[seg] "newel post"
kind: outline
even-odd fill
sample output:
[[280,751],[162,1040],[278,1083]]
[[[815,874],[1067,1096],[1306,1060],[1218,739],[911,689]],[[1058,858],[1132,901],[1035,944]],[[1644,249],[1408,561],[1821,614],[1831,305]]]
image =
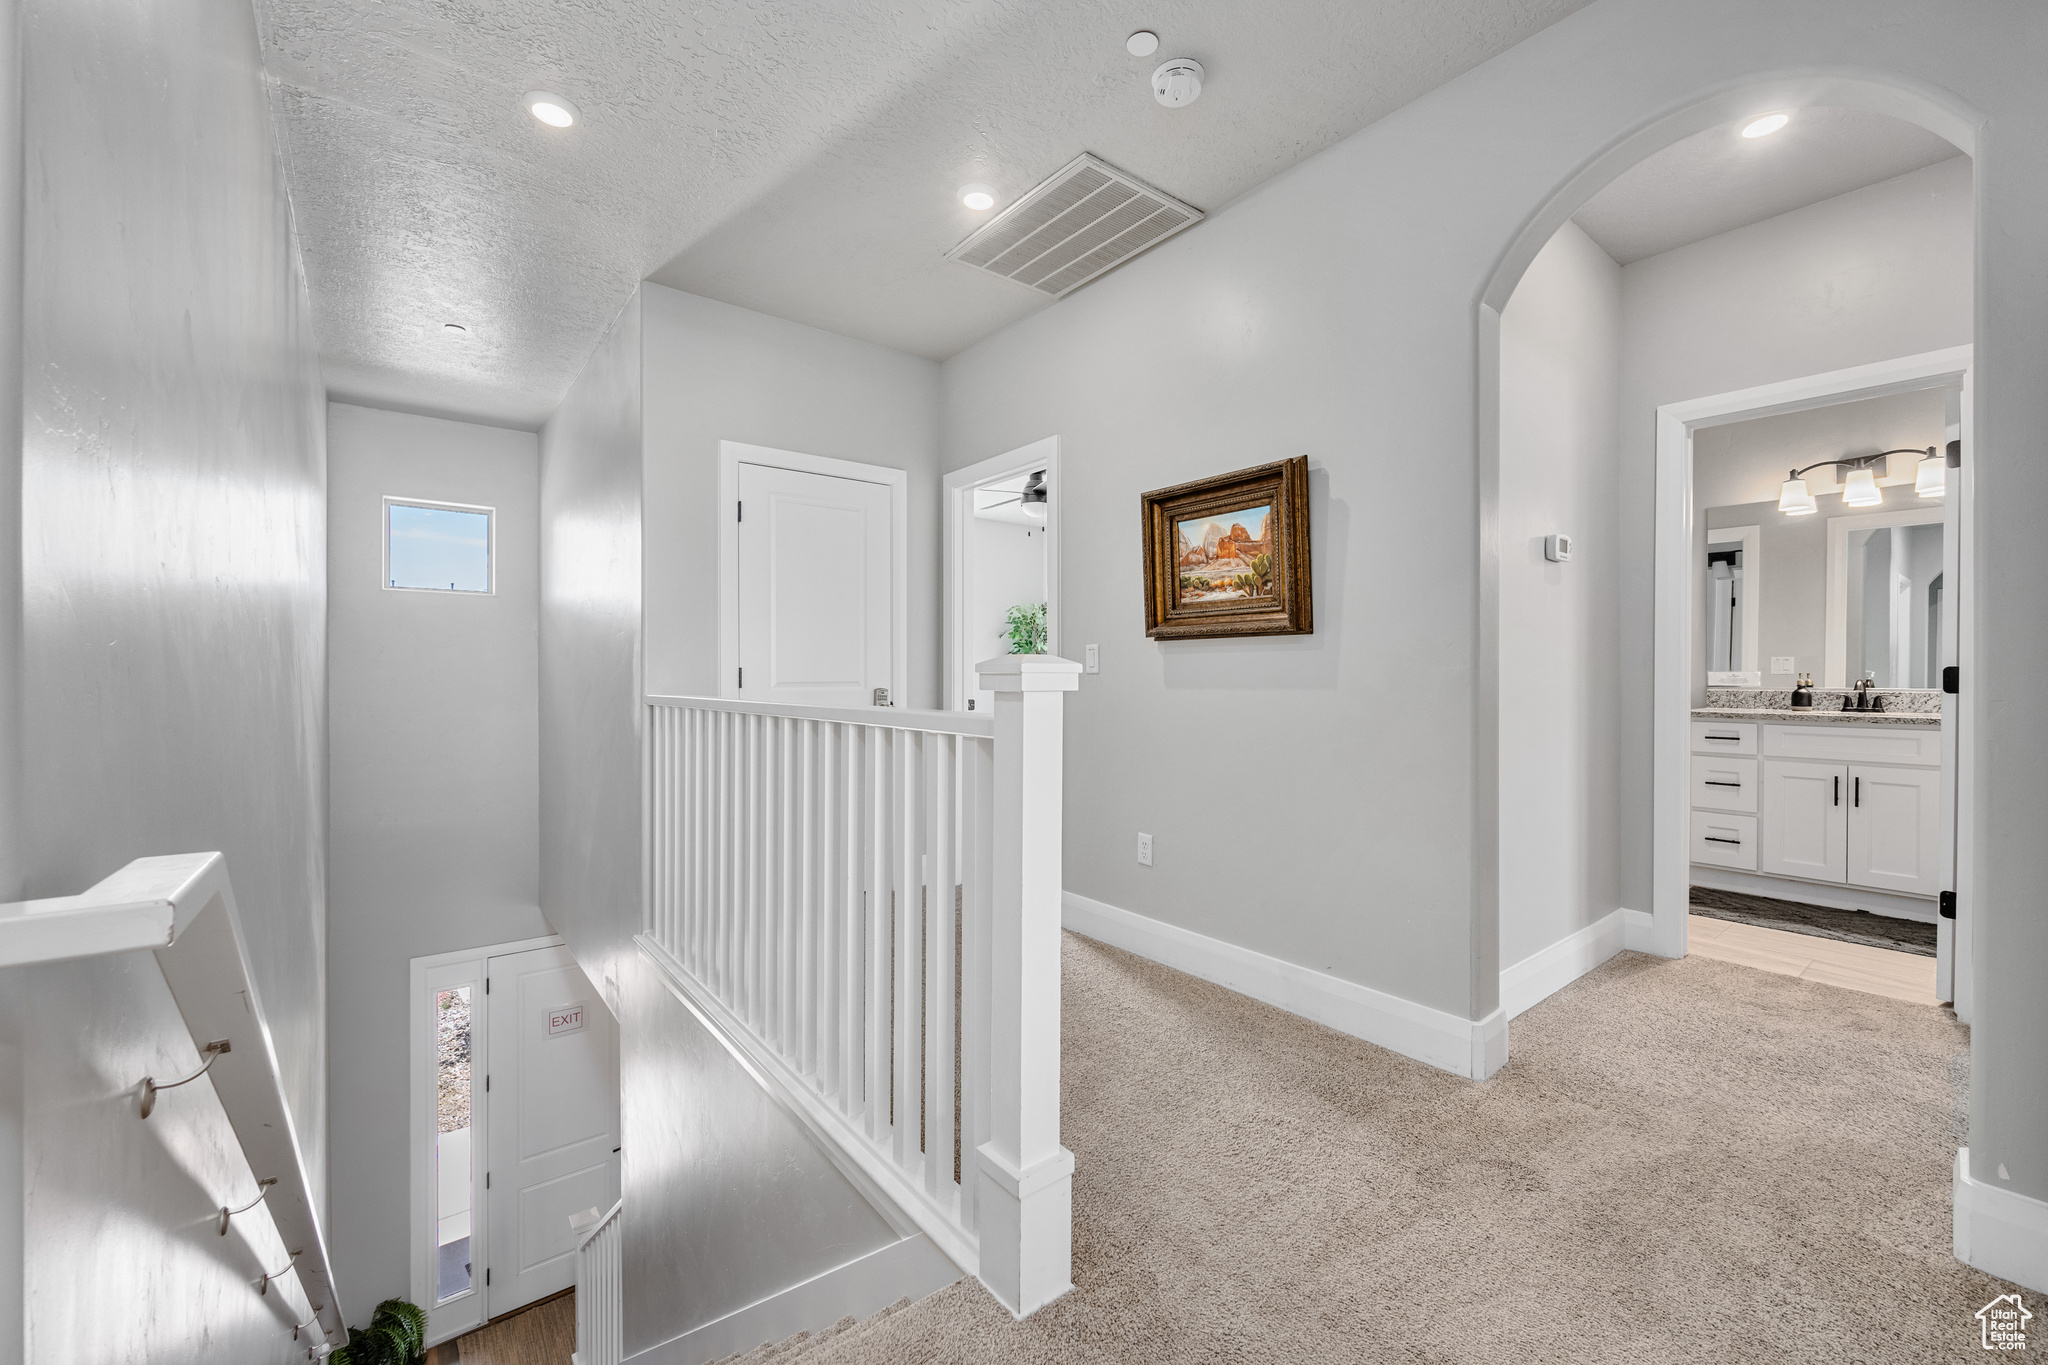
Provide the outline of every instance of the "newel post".
[[1060,1145],[1060,934],[1062,902],[1063,696],[1078,687],[1080,663],[1049,655],[1008,655],[976,665],[982,687],[994,693],[993,875],[989,941],[991,1097],[989,1140],[977,1150],[979,1278],[1020,1319],[1071,1290],[1071,1153]]

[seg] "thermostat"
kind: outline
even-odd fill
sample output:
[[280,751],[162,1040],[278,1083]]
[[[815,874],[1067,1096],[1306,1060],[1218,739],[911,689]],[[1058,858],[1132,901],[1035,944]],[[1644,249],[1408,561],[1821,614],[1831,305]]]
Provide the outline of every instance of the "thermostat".
[[1544,554],[1546,559],[1553,562],[1565,562],[1570,560],[1572,551],[1572,540],[1568,535],[1552,534],[1544,538]]

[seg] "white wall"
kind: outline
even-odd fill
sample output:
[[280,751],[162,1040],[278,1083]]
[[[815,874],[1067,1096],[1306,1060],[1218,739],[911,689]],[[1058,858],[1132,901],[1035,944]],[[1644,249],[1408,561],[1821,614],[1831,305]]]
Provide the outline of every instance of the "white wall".
[[641,302],[637,293],[621,313],[541,433],[540,796],[541,906],[593,982],[607,986],[640,926],[641,526]]
[[[1649,774],[1655,409],[1661,405],[1967,343],[1972,339],[1972,162],[1958,157],[1880,184],[1632,264],[1622,271],[1622,523],[1626,558],[1622,581],[1623,660],[1622,667],[1624,904],[1650,908]],[[1818,416],[1786,429],[1812,435]],[[1942,444],[1938,427],[1923,443]],[[1708,454],[1725,448],[1708,439]],[[1703,697],[1704,673],[1693,682]]]
[[[1499,871],[1500,961],[1511,966],[1621,907],[1617,831],[1620,753],[1614,719],[1619,690],[1617,436],[1621,269],[1577,225],[1567,223],[1532,263],[1501,317],[1499,487],[1500,797],[1503,813]],[[1572,559],[1564,564],[1544,559],[1543,538],[1553,532],[1572,536]]]
[[[330,745],[329,954],[334,1158],[332,1244],[338,1283],[363,1304],[410,1295],[408,1072],[409,960],[551,933],[539,909],[538,802],[539,441],[530,433],[332,403],[328,408],[329,718]],[[383,503],[386,495],[495,507],[495,594],[390,591],[383,587]]]
[[[24,587],[28,892],[76,892],[139,855],[222,849],[238,896],[252,971],[318,1201],[328,1170],[324,975],[326,810],[324,408],[305,287],[271,130],[253,13],[245,0],[35,0],[25,7]],[[252,1178],[209,1087],[172,1090],[146,1125],[135,1118],[133,1087],[144,1074],[176,1075],[193,1065],[194,1046],[152,959],[135,953],[34,971],[0,988],[24,1008],[30,1360],[304,1360],[290,1333],[296,1293],[256,1294],[254,1281],[281,1252],[265,1218],[223,1239],[212,1234],[212,1214]]]
[[909,561],[909,681],[899,687],[900,705],[931,708],[939,698],[939,473],[936,422],[938,366],[931,361],[669,288],[647,283],[640,290],[645,352],[647,686],[661,694],[716,695],[718,516],[731,514],[717,499],[719,441],[728,440],[896,468],[908,471]]

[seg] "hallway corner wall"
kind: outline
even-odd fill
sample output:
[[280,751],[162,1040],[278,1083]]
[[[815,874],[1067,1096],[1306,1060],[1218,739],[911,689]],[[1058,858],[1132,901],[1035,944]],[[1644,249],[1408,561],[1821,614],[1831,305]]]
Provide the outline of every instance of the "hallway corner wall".
[[[1568,222],[1535,258],[1500,317],[1499,547],[1500,963],[1504,971],[1620,909],[1618,700],[1619,620],[1618,410],[1621,268],[1575,224]],[[1554,532],[1572,537],[1570,562],[1546,561],[1543,540]]]
[[630,939],[641,927],[640,733],[642,710],[642,299],[634,292],[540,434],[539,795],[539,870],[541,910],[614,1009],[618,960],[635,952]]

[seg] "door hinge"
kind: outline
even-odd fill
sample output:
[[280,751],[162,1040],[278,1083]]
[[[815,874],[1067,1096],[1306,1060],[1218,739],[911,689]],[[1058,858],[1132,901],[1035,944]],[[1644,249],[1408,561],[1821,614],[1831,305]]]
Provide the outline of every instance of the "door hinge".
[[877,707],[887,707],[891,705],[889,688],[874,688],[873,693],[873,705]]
[[1946,694],[1954,695],[1959,694],[1959,666],[1952,666],[1943,667],[1941,678],[1941,689]]
[[1940,891],[1939,898],[1939,918],[1954,920],[1957,916],[1957,900],[1956,891]]
[[1962,442],[1958,439],[1948,441],[1945,452],[1945,463],[1947,468],[1960,468],[1962,461]]

